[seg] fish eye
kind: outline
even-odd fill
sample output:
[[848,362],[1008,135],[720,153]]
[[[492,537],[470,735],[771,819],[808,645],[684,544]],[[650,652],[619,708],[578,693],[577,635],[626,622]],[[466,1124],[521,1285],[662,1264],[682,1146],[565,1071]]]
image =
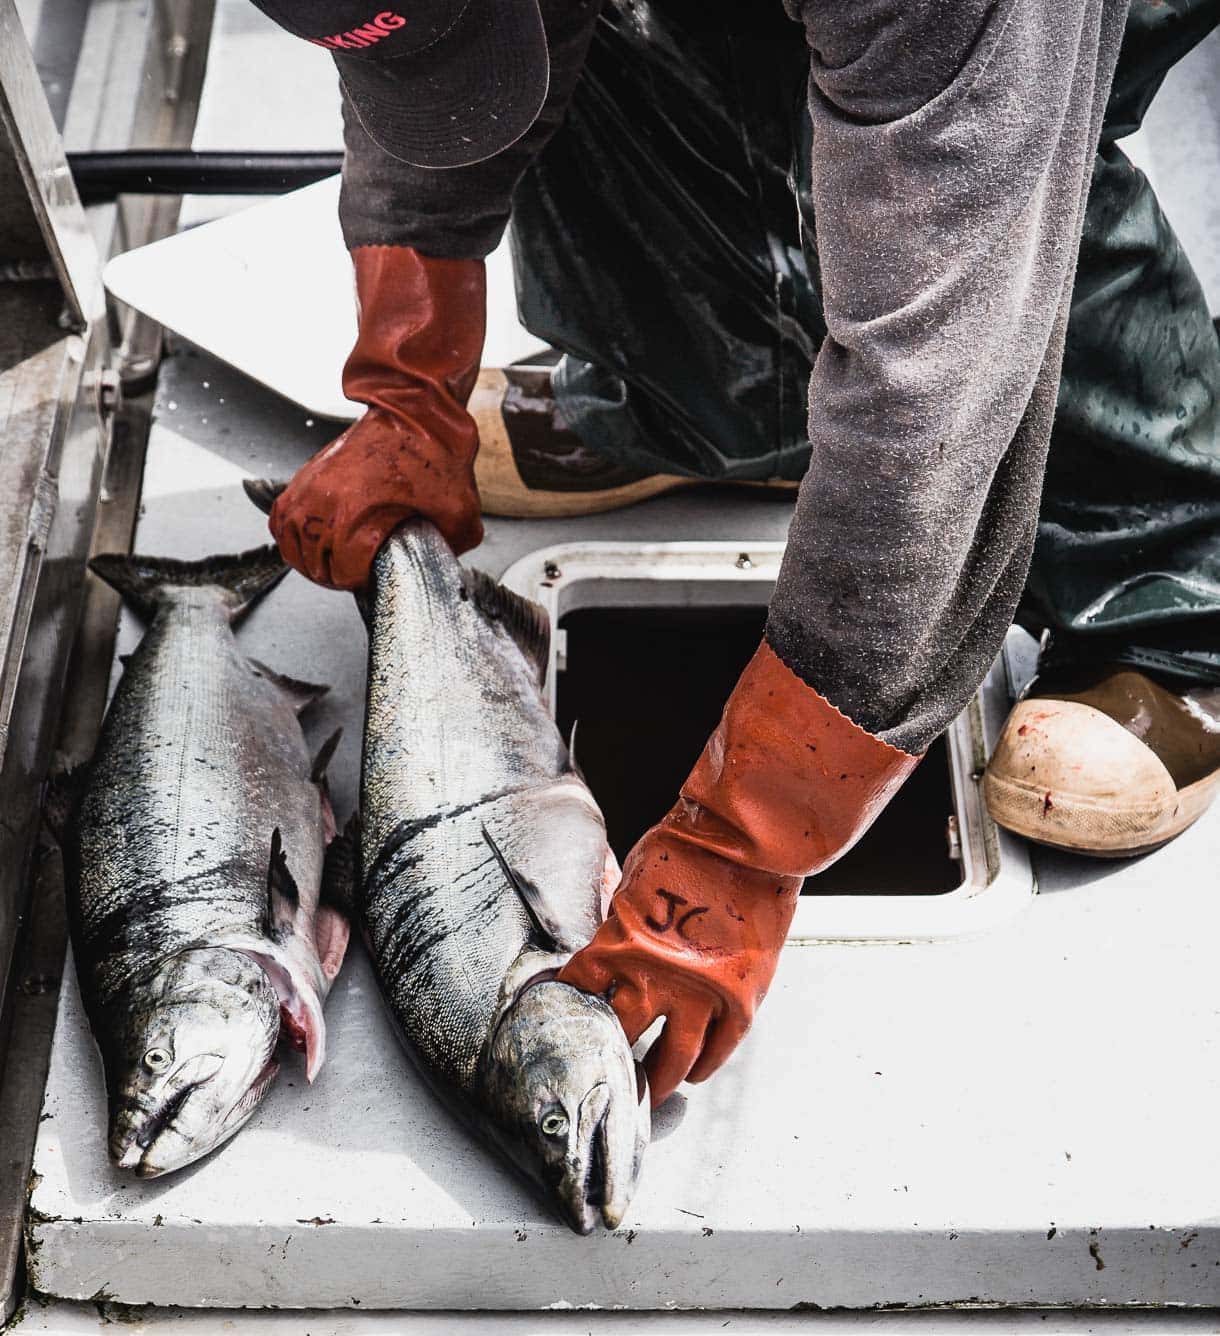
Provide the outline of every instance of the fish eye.
[[559,1137],[565,1135],[569,1126],[569,1120],[565,1113],[560,1110],[552,1109],[542,1117],[540,1124],[543,1134],[549,1137]]
[[146,1052],[143,1059],[144,1066],[152,1073],[161,1073],[169,1067],[172,1061],[172,1056],[167,1049],[160,1047],[153,1047]]

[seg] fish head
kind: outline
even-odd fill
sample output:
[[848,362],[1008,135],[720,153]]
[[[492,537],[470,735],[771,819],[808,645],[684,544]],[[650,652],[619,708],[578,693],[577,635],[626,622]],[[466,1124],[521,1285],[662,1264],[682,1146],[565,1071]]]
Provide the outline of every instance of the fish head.
[[574,1231],[587,1235],[600,1223],[613,1230],[621,1222],[635,1189],[650,1133],[650,1109],[645,1083],[617,1017],[607,1001],[550,978],[530,985],[514,999],[501,1018],[489,1046],[484,1075],[487,1086],[487,1106],[496,1122],[491,1134],[507,1157],[535,1183]]
[[240,951],[210,948],[181,952],[132,984],[112,1005],[105,1065],[110,1109],[109,1153],[114,1164],[148,1178],[184,1167],[211,1151],[241,1127],[261,1101],[279,1068],[273,1056],[280,1030],[280,1004],[266,972]]

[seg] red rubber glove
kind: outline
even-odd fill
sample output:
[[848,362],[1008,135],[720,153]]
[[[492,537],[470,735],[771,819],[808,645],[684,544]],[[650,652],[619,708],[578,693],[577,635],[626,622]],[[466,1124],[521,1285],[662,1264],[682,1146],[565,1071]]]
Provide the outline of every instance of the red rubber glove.
[[722,1065],[746,1033],[773,977],[803,880],[832,863],[858,840],[919,761],[867,733],[791,672],[764,641],[735,687],[719,724],[670,812],[640,840],[627,858],[622,882],[596,935],[561,971],[558,978],[592,993],[607,993],[632,1044],[661,1015],[666,1026],[644,1059],[654,1106],[664,1102],[683,1080],[704,1081]]
[[367,584],[372,561],[385,539],[404,519],[420,514],[433,521],[458,554],[479,544],[483,531],[473,465],[478,443],[477,427],[465,407],[478,374],[485,329],[485,270],[483,260],[435,260],[407,247],[373,246],[352,251],[359,305],[359,335],[342,375],[345,395],[368,406],[362,418],[299,470],[271,510],[269,526],[285,560],[313,581],[336,589],[359,590]]

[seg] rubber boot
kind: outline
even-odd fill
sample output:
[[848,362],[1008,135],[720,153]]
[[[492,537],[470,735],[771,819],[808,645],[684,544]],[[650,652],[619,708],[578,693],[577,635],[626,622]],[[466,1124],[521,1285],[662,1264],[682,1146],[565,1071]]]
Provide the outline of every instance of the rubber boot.
[[1115,666],[1069,670],[1040,677],[1012,711],[998,740],[985,775],[984,794],[996,822],[1041,844],[1100,857],[1132,856],[1156,848],[1183,831],[1207,809],[1220,786],[1220,688],[1199,686],[1176,693],[1135,669]]

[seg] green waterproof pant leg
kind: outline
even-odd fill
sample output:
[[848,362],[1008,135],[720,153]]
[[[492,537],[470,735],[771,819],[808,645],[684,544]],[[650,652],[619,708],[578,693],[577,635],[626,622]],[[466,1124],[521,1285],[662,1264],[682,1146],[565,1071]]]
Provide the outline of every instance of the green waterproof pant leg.
[[530,331],[565,353],[553,380],[562,417],[587,445],[629,469],[716,478],[799,480],[810,459],[805,422],[810,369],[825,333],[819,297],[809,273],[791,181],[808,170],[796,157],[810,63],[802,30],[785,16],[780,0],[606,0],[564,124],[518,184],[513,200],[512,237],[521,318]]
[[1051,629],[1043,667],[1078,661],[1119,661],[1189,679],[1220,682],[1220,343],[1197,278],[1145,178],[1113,141],[1135,129],[1169,68],[1220,22],[1220,0],[1134,0],[1088,199],[1035,554],[1021,618],[1032,630]]

